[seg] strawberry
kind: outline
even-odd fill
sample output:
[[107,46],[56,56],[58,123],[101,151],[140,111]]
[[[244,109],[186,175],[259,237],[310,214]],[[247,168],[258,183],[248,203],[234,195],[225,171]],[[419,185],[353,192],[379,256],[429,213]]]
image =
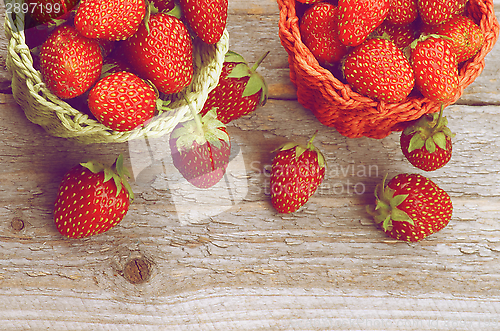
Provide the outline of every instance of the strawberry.
[[382,38],[373,38],[356,47],[347,57],[344,63],[343,72],[347,81],[355,90],[364,95],[373,99],[390,103],[402,102],[409,94],[412,90],[414,85],[414,75],[410,64],[404,54],[392,41]]
[[185,25],[176,17],[163,13],[158,13],[151,15],[148,24],[149,28],[147,29],[145,23],[142,23],[135,34],[124,42],[124,52],[127,60],[134,72],[143,78],[150,80],[158,89],[161,93],[168,94],[177,93],[190,84],[193,76],[193,46],[191,38]]
[[115,41],[125,40],[134,34],[137,30],[146,13],[146,4],[144,0],[87,0],[81,3],[77,10],[75,17],[74,24],[78,31],[88,38]]
[[406,127],[403,131],[400,137],[400,145],[404,155],[410,163],[416,167],[425,171],[433,171],[442,167],[448,163],[452,155],[452,139],[453,135],[447,125],[447,118],[442,116],[443,110],[442,106],[439,113],[427,114],[414,123]]
[[45,24],[59,18],[60,19],[69,13],[78,4],[79,0],[32,0],[28,3],[28,12],[33,19],[39,24]]
[[411,45],[411,60],[413,69],[415,73],[415,84],[423,96],[433,101],[445,103],[455,96],[458,90],[459,78],[458,67],[452,44],[448,37],[442,37],[435,35],[428,35],[415,40]]
[[81,2],[77,10],[74,22],[76,29],[83,35],[89,38],[95,38],[115,41],[127,39],[137,31],[138,27],[145,15],[146,9],[146,5],[144,0],[86,0]]
[[419,174],[399,174],[390,180],[386,187],[385,184],[386,177],[381,184],[377,185],[375,192],[376,201],[376,205],[367,207],[368,213],[373,216],[376,223],[379,224],[384,232],[391,237],[399,240],[416,242],[421,240],[428,236],[441,230],[448,224],[451,218],[453,209],[452,202],[448,194],[429,179]]
[[99,77],[101,71],[103,60],[99,44],[94,40],[89,39],[81,35],[74,27],[67,25],[61,25],[49,35],[46,41],[42,44],[40,52],[40,69],[43,80],[51,91],[57,96],[62,99],[68,99],[76,97],[86,92],[96,81]]
[[169,143],[174,165],[188,182],[199,188],[210,188],[219,182],[224,175],[229,161],[230,151],[231,147],[230,138],[223,123],[217,119],[217,115],[214,108],[202,117],[192,109],[194,119],[178,124],[171,133]]
[[384,33],[388,35],[389,39],[393,41],[397,47],[403,50],[413,42],[417,36],[416,24],[399,25],[391,23],[386,20],[379,26],[376,30],[377,35],[384,36]]
[[459,63],[463,62],[473,57],[479,51],[483,44],[485,39],[481,29],[473,20],[468,17],[459,15],[455,15],[451,20],[438,26],[429,27],[426,32],[430,34],[434,34],[451,38],[452,44],[452,50],[456,57],[456,61]]
[[304,14],[300,19],[300,24],[299,26],[302,40],[321,65],[328,65],[340,61],[343,56],[347,54],[347,46],[340,42],[338,31],[337,8],[333,4],[326,2],[320,2],[307,9]]
[[107,167],[100,163],[91,161],[86,163],[82,163],[74,167],[66,173],[60,185],[54,207],[54,218],[57,229],[62,235],[72,238],[82,238],[102,233],[117,225],[125,216],[129,208],[130,201],[135,198],[126,177],[130,177],[128,171],[123,165],[123,158],[120,154],[112,167]]
[[107,76],[99,80],[95,86],[90,91],[88,98],[88,106],[92,113],[101,123],[115,131],[130,131],[143,124],[152,118],[156,109],[156,94],[154,89],[139,77],[132,73],[121,71]]
[[431,25],[438,25],[446,22],[452,18],[459,8],[458,0],[418,0],[418,5],[419,13],[423,23]]
[[227,23],[228,0],[180,0],[180,6],[189,25],[200,39],[207,44],[213,44],[219,41],[222,36]]
[[413,22],[417,19],[418,15],[418,7],[417,0],[392,0],[386,19],[390,24],[399,25],[407,25]]
[[281,213],[290,213],[294,212],[304,205],[315,192],[324,179],[326,166],[324,157],[320,150],[313,145],[313,141],[317,132],[316,132],[305,147],[293,142],[286,143],[278,149],[279,151],[273,159],[270,181],[271,195],[271,203],[276,210]]
[[222,123],[226,124],[256,110],[257,106],[266,104],[267,98],[267,86],[264,79],[256,70],[260,64],[269,52],[267,52],[250,68],[242,56],[232,51],[228,51],[225,56],[225,59],[219,81],[217,85],[209,94],[204,106],[200,112],[203,116],[213,108],[217,108],[217,117]]
[[390,7],[390,0],[338,0],[338,23],[339,37],[342,43],[349,46],[355,46],[359,45],[383,22],[387,15]]

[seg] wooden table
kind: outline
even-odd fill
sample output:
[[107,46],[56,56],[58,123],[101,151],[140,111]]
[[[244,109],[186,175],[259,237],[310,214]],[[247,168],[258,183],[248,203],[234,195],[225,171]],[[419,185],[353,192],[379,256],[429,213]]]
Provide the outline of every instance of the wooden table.
[[[243,1],[230,0],[228,29],[232,48],[252,63],[267,50],[271,52],[259,69],[271,88],[267,105],[229,125],[236,155],[221,186],[207,192],[175,189],[176,182],[160,138],[150,158],[136,154],[133,143],[85,146],[46,134],[42,128],[28,122],[8,91],[8,73],[1,72],[0,124],[0,330],[428,330],[500,330],[500,116],[500,44],[486,57],[486,70],[446,112],[454,133],[454,155],[448,166],[427,175],[451,195],[454,207],[453,219],[445,229],[416,244],[394,241],[379,230],[365,211],[365,205],[373,201],[373,189],[386,173],[417,172],[401,155],[398,132],[380,140],[366,138],[350,139],[323,125],[296,101],[294,87],[290,84],[286,53],[278,38],[278,7],[274,0]],[[137,198],[122,223],[107,233],[84,240],[68,240],[59,235],[53,223],[52,210],[59,182],[71,166],[92,158],[111,163],[120,152],[125,155],[126,165],[134,170],[133,188]],[[291,215],[276,214],[269,202],[269,172],[273,149],[289,139],[305,142],[317,129],[316,145],[324,152],[329,166],[326,179],[318,191],[301,210]],[[4,62],[6,45],[3,38],[0,52]],[[198,217],[201,210],[210,210],[210,217]]]

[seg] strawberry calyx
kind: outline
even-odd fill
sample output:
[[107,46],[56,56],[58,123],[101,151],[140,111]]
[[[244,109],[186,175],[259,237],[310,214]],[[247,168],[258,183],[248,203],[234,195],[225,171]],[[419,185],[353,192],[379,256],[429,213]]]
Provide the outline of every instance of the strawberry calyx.
[[445,39],[450,41],[454,41],[453,40],[451,37],[443,35],[433,34],[424,34],[426,35],[422,35],[418,38],[413,41],[410,45],[411,49],[414,49],[417,45],[418,43],[426,40],[430,38],[440,38]]
[[445,39],[451,41],[453,41],[453,39],[449,37],[444,35],[432,34],[423,34],[418,38],[417,38],[406,47],[404,48],[403,52],[408,59],[412,58],[411,57],[411,53],[417,46],[419,42],[422,42],[430,38],[440,38]]
[[176,145],[179,152],[188,152],[192,147],[195,142],[199,145],[203,145],[207,143],[219,149],[223,146],[221,140],[228,143],[230,139],[225,129],[226,127],[217,117],[217,109],[213,108],[202,117],[200,114],[196,113],[195,109],[188,102],[194,119],[181,123],[179,128],[172,132],[171,137],[173,139],[177,138]]
[[274,151],[283,151],[295,149],[295,157],[297,161],[301,155],[306,151],[316,152],[318,164],[321,169],[325,167],[326,163],[325,158],[322,152],[315,146],[314,146],[313,142],[318,132],[317,130],[308,142],[306,146],[301,145],[295,142],[287,142]]
[[376,203],[374,207],[370,205],[366,207],[367,212],[374,217],[375,223],[379,224],[387,231],[391,231],[393,226],[393,221],[407,222],[412,225],[414,225],[413,219],[405,212],[397,207],[406,200],[409,194],[395,195],[395,190],[385,186],[385,182],[387,178],[387,173],[382,182],[377,185],[375,191]]
[[102,163],[95,161],[91,161],[84,163],[80,163],[80,165],[86,168],[95,174],[102,172],[104,173],[104,183],[112,179],[113,179],[117,189],[116,194],[117,198],[123,187],[123,185],[128,192],[132,202],[134,199],[134,194],[129,183],[128,184],[127,177],[131,178],[131,176],[127,168],[123,166],[123,156],[120,154],[111,167],[103,165]]
[[267,99],[268,92],[268,88],[266,83],[263,77],[258,73],[256,71],[259,66],[262,62],[267,56],[270,52],[269,50],[259,58],[251,68],[249,66],[246,62],[242,56],[232,51],[227,51],[225,58],[225,62],[233,62],[238,63],[231,71],[226,78],[240,78],[249,77],[242,95],[244,97],[250,96],[255,94],[262,90],[261,97],[259,103],[262,107],[266,103]]
[[432,153],[436,151],[436,145],[442,149],[446,149],[446,141],[447,137],[451,138],[455,136],[447,126],[448,122],[447,118],[443,116],[443,111],[444,107],[442,103],[439,113],[427,114],[423,116],[414,124],[406,128],[402,133],[408,136],[412,135],[408,149],[408,153],[425,147],[428,152]]
[[[151,16],[160,12],[160,11],[153,1],[146,1],[146,9],[145,14],[143,20],[148,36],[150,32],[149,22],[151,17]],[[182,17],[182,11],[179,5],[176,3],[174,7],[174,8],[167,12],[165,13],[171,16],[173,16],[179,19]]]

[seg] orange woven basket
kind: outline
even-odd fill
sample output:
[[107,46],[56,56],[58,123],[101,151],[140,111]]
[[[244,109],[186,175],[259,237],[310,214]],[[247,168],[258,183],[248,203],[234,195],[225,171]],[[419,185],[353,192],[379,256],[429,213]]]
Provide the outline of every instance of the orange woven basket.
[[[277,0],[280,9],[279,30],[279,35],[282,45],[287,51],[290,70],[290,78],[297,90],[297,99],[305,108],[310,109],[322,124],[334,128],[343,135],[350,138],[354,138],[366,136],[372,138],[384,138],[392,132],[402,130],[405,122],[417,119],[425,114],[439,111],[440,104],[432,101],[417,93],[413,93],[402,103],[391,103],[379,102],[359,94],[348,85],[343,83],[328,70],[322,67],[303,43],[301,38],[295,0]],[[474,81],[481,73],[485,65],[484,58],[493,47],[499,35],[499,24],[495,16],[493,1],[470,0],[465,14],[478,23],[485,37],[485,41],[481,49],[473,58],[462,64],[459,68],[460,79],[458,92],[445,106],[455,103],[461,96],[464,89]]]

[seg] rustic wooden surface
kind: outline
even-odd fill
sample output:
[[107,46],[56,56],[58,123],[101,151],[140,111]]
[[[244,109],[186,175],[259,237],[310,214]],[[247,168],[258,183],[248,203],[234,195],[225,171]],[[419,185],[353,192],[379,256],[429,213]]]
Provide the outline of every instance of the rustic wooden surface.
[[[456,133],[453,158],[445,168],[427,175],[452,195],[454,215],[447,228],[419,243],[394,242],[375,227],[363,208],[372,201],[373,189],[386,173],[415,172],[399,151],[399,133],[380,140],[364,138],[348,139],[321,124],[295,100],[294,90],[288,79],[287,56],[278,39],[278,7],[274,0],[243,1],[230,0],[229,26],[231,49],[241,53],[251,63],[267,50],[272,51],[259,69],[270,85],[270,101],[254,113],[229,125],[236,155],[225,179],[218,187],[205,193],[182,187],[165,152],[165,140],[150,141],[150,155],[139,154],[138,143],[84,146],[47,135],[42,128],[28,122],[9,93],[7,72],[0,72],[0,245],[0,330],[407,330],[499,330],[500,320],[500,152],[499,45],[487,56],[485,72],[468,88],[458,103],[447,110],[451,129]],[[72,165],[93,158],[109,163],[122,152],[134,174],[133,187],[137,198],[126,217],[117,227],[104,234],[83,240],[68,240],[59,235],[53,223],[52,207],[61,178]],[[268,172],[274,147],[290,139],[305,142],[318,129],[316,142],[328,158],[327,178],[308,204],[292,215],[277,215],[269,203]],[[0,64],[4,64],[6,46],[3,38],[0,45]]]

